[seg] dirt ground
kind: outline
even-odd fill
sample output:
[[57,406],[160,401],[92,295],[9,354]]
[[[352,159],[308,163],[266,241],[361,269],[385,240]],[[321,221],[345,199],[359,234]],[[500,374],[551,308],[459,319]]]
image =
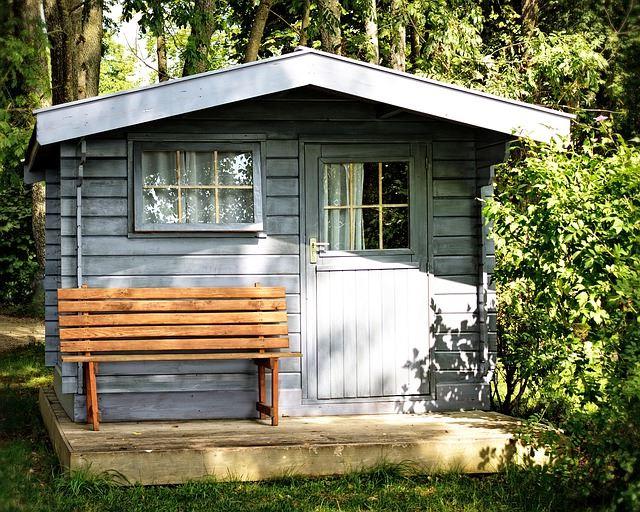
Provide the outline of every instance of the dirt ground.
[[0,352],[8,351],[21,346],[36,342],[42,342],[44,339],[44,321],[38,319],[30,318],[11,317],[0,315]]

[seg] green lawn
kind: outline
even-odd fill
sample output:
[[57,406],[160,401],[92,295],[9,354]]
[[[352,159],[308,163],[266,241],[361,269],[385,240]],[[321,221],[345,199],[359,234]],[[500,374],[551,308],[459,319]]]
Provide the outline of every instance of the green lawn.
[[0,353],[0,511],[27,510],[58,511],[91,510],[136,511],[141,510],[280,511],[299,510],[330,511],[390,510],[395,511],[513,511],[596,510],[569,500],[563,489],[534,475],[514,470],[498,475],[478,477],[452,474],[436,476],[403,474],[402,468],[381,468],[373,472],[352,474],[344,477],[313,479],[292,478],[261,483],[234,483],[196,482],[178,486],[141,487],[120,487],[114,480],[90,478],[82,475],[66,476],[61,473],[49,443],[37,409],[37,388],[51,381],[50,371],[43,366],[43,346],[38,344],[7,353]]

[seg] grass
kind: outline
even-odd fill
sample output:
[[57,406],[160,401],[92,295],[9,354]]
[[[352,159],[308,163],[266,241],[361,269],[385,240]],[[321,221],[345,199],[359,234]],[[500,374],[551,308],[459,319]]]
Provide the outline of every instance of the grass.
[[37,388],[51,382],[51,372],[43,366],[43,345],[32,345],[7,353],[0,353],[0,511],[215,511],[365,511],[369,510],[408,511],[533,511],[597,510],[571,500],[566,490],[529,472],[513,469],[501,474],[479,477],[455,474],[435,475],[415,475],[398,466],[386,467],[336,478],[287,478],[261,483],[244,483],[200,481],[177,486],[121,487],[114,475],[94,476],[86,474],[64,475],[60,471],[44,430],[37,407]]

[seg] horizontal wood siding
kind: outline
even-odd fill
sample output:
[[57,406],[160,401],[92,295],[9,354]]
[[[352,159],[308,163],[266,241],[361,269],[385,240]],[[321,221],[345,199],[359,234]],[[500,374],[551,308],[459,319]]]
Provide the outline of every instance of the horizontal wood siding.
[[45,174],[46,186],[45,199],[46,203],[45,232],[46,247],[45,252],[45,263],[46,273],[44,281],[45,297],[45,362],[46,366],[54,366],[58,364],[58,353],[57,349],[58,343],[56,328],[57,314],[57,300],[54,292],[61,284],[60,269],[61,240],[60,231],[61,224],[59,215],[60,209],[60,175],[56,164],[55,168],[47,169]]
[[[431,294],[431,317],[435,351],[433,361],[436,385],[436,399],[441,402],[468,401],[473,397],[479,378],[480,335],[478,319],[478,259],[480,247],[476,174],[475,143],[467,141],[453,142],[433,142],[432,180],[433,200],[433,234],[431,239],[433,259],[433,278]],[[450,393],[450,385],[456,385],[454,394]]]
[[[300,248],[306,242],[300,239],[300,184],[298,175],[300,139],[332,141],[351,140],[395,142],[411,141],[432,143],[433,232],[430,241],[433,253],[432,318],[434,323],[437,399],[477,403],[479,332],[477,320],[478,267],[480,251],[476,164],[476,129],[406,114],[381,116],[389,111],[383,106],[336,97],[319,92],[294,99],[283,96],[226,106],[135,127],[136,138],[160,136],[175,140],[211,140],[235,134],[257,134],[253,140],[264,140],[264,202],[266,238],[248,234],[141,235],[129,232],[128,193],[127,133],[123,131],[88,139],[83,188],[83,281],[91,287],[216,286],[249,286],[255,283],[286,287],[291,350],[301,350],[301,311]],[[98,382],[104,419],[255,416],[255,367],[246,361],[184,361],[180,362],[100,363]],[[61,144],[60,171],[47,176],[47,270],[46,295],[47,363],[57,362],[58,338],[55,288],[76,286],[75,175],[79,159],[76,142]],[[282,407],[300,407],[301,361],[296,357],[281,361]],[[72,394],[83,388],[78,364],[66,364],[58,369],[60,391]],[[74,417],[84,417],[84,396],[75,394]]]
[[[490,227],[486,223],[484,217],[480,215],[481,223],[480,229],[481,237],[480,264],[479,273],[481,284],[478,295],[479,299],[480,323],[480,347],[482,356],[480,368],[482,372],[481,379],[488,383],[494,371],[496,362],[496,342],[497,338],[496,323],[496,296],[495,287],[492,279],[495,262],[494,244],[490,237]],[[476,163],[478,170],[478,193],[484,200],[493,194],[493,178],[495,174],[495,165],[505,161],[508,141],[504,136],[499,135],[491,140],[486,140],[479,143],[476,152]]]

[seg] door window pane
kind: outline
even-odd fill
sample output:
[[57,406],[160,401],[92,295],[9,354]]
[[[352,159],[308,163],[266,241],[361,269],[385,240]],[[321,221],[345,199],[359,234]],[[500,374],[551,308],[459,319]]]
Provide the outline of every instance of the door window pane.
[[383,210],[383,222],[382,226],[383,240],[383,244],[385,248],[406,248],[409,244],[409,235],[408,208],[388,208]]
[[329,242],[329,250],[359,250],[409,248],[409,166],[408,162],[396,162],[362,162],[326,163],[323,167],[323,207],[324,241]]

